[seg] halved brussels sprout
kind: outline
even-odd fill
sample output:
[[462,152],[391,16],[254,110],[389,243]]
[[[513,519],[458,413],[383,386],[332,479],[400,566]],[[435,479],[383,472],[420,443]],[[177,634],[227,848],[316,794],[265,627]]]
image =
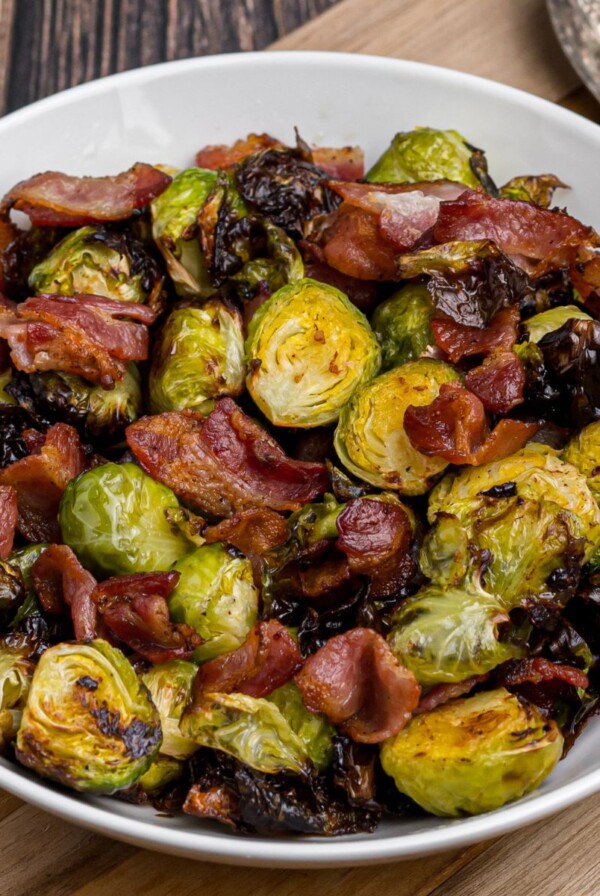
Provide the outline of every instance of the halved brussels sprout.
[[301,692],[294,682],[290,681],[271,693],[266,699],[276,705],[290,726],[303,742],[310,759],[317,771],[322,772],[329,766],[333,757],[333,739],[336,734],[336,729],[323,717],[310,712],[303,703]]
[[491,811],[536,789],[551,772],[562,754],[563,738],[555,722],[544,719],[534,706],[523,703],[503,688],[458,700],[454,700],[427,713],[414,717],[401,732],[384,743],[381,750],[381,761],[384,769],[395,781],[397,787],[427,811],[439,816],[454,817]]
[[84,566],[104,576],[168,570],[189,552],[191,545],[184,535],[170,524],[166,515],[169,510],[180,508],[177,499],[171,490],[154,480],[133,463],[107,463],[84,472],[69,483],[62,497],[59,513],[59,520],[63,541],[72,548]]
[[382,355],[382,371],[387,370],[419,357],[429,346],[434,344],[434,338],[431,326],[431,320],[434,314],[434,310],[430,294],[425,284],[409,284],[378,305],[372,317],[371,325],[380,344]]
[[577,468],[586,478],[587,484],[595,499],[600,502],[600,420],[588,425],[572,438],[563,451],[562,458]]
[[208,401],[225,395],[236,396],[242,391],[245,377],[244,341],[240,311],[218,299],[210,299],[201,305],[178,308],[172,311],[164,324],[154,348],[148,386],[151,413],[188,409],[202,410]]
[[26,703],[34,671],[35,665],[29,658],[27,650],[11,649],[3,643],[0,646],[0,749],[15,737],[21,723],[23,709]]
[[169,610],[173,621],[190,625],[204,639],[204,643],[194,651],[194,661],[203,662],[240,647],[257,618],[259,597],[257,588],[254,584],[251,564],[249,560],[229,550],[220,542],[198,548],[175,564],[174,569],[180,573],[180,580],[169,598]]
[[463,588],[431,584],[404,603],[393,618],[393,626],[388,638],[389,645],[401,664],[411,670],[421,685],[432,686],[439,683],[463,681],[471,676],[485,674],[506,660],[523,656],[523,648],[514,644],[500,642],[498,635],[499,624],[508,622],[509,618],[502,602],[496,595],[488,594],[473,584]]
[[107,390],[98,385],[94,385],[73,374],[62,372],[51,372],[37,373],[30,376],[30,381],[34,394],[44,408],[57,413],[58,417],[76,426],[79,422],[93,436],[111,435],[137,420],[142,410],[143,405],[140,376],[137,366],[130,362],[122,380],[116,382],[114,388]]
[[370,380],[378,371],[380,364],[380,353],[377,341],[364,315],[336,288],[310,279],[304,279],[280,289],[267,300],[252,317],[246,347],[249,368],[247,387],[255,402],[269,420],[276,425],[309,428],[333,422],[358,386]]
[[41,775],[80,791],[109,794],[130,786],[146,771],[158,753],[161,741],[160,718],[145,687],[124,655],[105,641],[99,639],[86,643],[64,643],[48,649],[42,655],[36,668],[17,737],[16,754],[20,762]]
[[181,760],[189,758],[197,749],[196,743],[183,735],[179,727],[179,722],[190,696],[192,686],[198,667],[193,663],[175,660],[153,666],[142,674],[142,680],[146,686],[159,713],[162,731],[161,755]]
[[366,175],[366,180],[375,183],[399,183],[446,179],[462,183],[473,188],[480,187],[482,182],[475,172],[482,169],[486,172],[484,155],[476,150],[455,130],[438,130],[427,127],[418,127],[411,131],[397,133],[393,139],[391,144]]
[[577,306],[573,305],[568,305],[564,306],[558,306],[539,313],[526,320],[523,325],[528,335],[530,342],[537,344],[543,337],[549,333],[559,329],[569,320],[575,319],[586,320],[591,320],[591,316]]
[[449,365],[437,360],[419,359],[388,371],[356,391],[349,404],[343,409],[335,435],[334,445],[339,458],[349,471],[358,477],[378,487],[394,489],[406,495],[424,494],[449,464],[443,459],[423,455],[413,447],[403,427],[404,415],[408,405],[429,405],[437,396],[442,384],[456,381],[460,375]]
[[126,235],[87,225],[67,235],[51,252],[45,259],[34,267],[29,276],[29,285],[35,294],[55,294],[66,295],[89,294],[103,296],[122,302],[145,303],[154,304],[161,290],[163,278],[154,259],[148,255],[140,242]]
[[207,266],[197,238],[197,216],[217,181],[219,172],[198,168],[189,168],[178,173],[167,188],[151,203],[152,227],[153,237],[165,259],[168,271],[180,296],[210,296],[214,291],[208,275]]
[[206,701],[200,706],[194,706],[185,712],[180,723],[183,735],[194,739],[198,745],[224,751],[250,767],[265,773],[276,773],[284,770],[297,773],[308,773],[312,766],[304,740],[294,730],[275,703],[265,698],[255,698],[239,693],[212,693],[206,695]]

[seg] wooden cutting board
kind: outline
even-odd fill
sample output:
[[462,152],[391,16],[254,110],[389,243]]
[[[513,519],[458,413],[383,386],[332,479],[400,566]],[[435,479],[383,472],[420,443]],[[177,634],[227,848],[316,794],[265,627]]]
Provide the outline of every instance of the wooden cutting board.
[[[322,896],[380,896],[393,893],[399,896],[591,896],[600,892],[600,796],[590,798],[555,817],[491,843],[400,864],[350,870],[294,871],[232,868],[159,855],[120,844],[79,829],[0,793],[0,896],[197,896],[236,896],[247,893],[257,896],[303,896],[309,887]],[[344,0],[272,45],[271,49],[312,49],[369,53],[429,62],[480,75],[530,91],[600,121],[600,107],[583,88],[565,60],[551,30],[542,0]],[[16,53],[9,26],[18,0],[0,0],[0,96],[8,84],[10,52]],[[224,0],[170,0],[168,21],[174,47],[178,46],[177,17],[184,7],[199,14],[216,10]],[[241,17],[252,12],[252,0],[231,4]],[[285,16],[287,0],[272,0],[274,15]],[[302,0],[311,11],[331,5],[325,0]],[[105,19],[119,0],[105,0]],[[69,8],[69,2],[42,3],[49,7]],[[85,10],[85,4],[74,2],[73,6]],[[148,0],[148,10],[158,5]],[[57,27],[54,18],[46,27]],[[119,7],[126,12],[126,0]]]

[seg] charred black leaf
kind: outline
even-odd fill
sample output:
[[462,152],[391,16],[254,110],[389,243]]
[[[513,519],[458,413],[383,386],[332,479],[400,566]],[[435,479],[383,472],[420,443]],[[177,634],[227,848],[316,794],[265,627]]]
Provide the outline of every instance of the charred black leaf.
[[537,375],[528,386],[536,400],[542,400],[553,410],[555,422],[580,427],[600,418],[600,323],[594,320],[570,319],[556,330],[545,335],[537,344],[543,359],[543,368],[537,370]]
[[[25,408],[9,405],[1,405],[0,410],[0,429],[2,436],[0,443],[0,468],[5,467],[29,454],[25,441],[22,436],[24,430],[33,428],[40,429],[46,428],[40,419]],[[12,383],[7,388],[7,392],[10,387]]]

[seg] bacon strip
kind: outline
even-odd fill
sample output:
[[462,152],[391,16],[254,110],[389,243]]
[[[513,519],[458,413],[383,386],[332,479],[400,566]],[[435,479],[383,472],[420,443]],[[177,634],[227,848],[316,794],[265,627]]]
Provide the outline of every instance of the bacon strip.
[[33,225],[74,227],[102,222],[123,220],[130,217],[136,209],[145,207],[169,185],[171,177],[148,164],[136,163],[132,168],[116,176],[94,177],[75,177],[63,173],[51,171],[38,174],[15,185],[2,201],[2,208],[5,213],[11,208],[18,209],[29,216]]
[[231,399],[224,397],[207,417],[190,411],[168,413],[140,419],[125,431],[128,445],[146,472],[168,486],[182,499],[212,515],[222,517],[253,508],[268,508],[279,511],[296,510],[328,488],[328,477],[325,464],[298,461],[288,458],[278,444],[262,428],[243,413]]
[[312,656],[307,659],[303,668],[296,678],[305,704],[310,711],[323,714],[345,734],[360,743],[378,743],[399,732],[407,723],[418,704],[421,689],[412,672],[400,665],[384,639],[371,629],[356,628],[332,638]]
[[482,329],[474,326],[466,326],[448,318],[434,318],[431,324],[437,346],[446,354],[451,362],[455,364],[464,358],[476,355],[486,355],[498,349],[511,349],[517,340],[520,315],[517,305],[499,310],[493,317],[487,327]]
[[470,677],[459,682],[449,683],[443,683],[433,686],[420,700],[418,706],[414,712],[415,715],[429,712],[450,701],[469,693],[476,685],[485,682],[489,677],[489,673]]
[[285,147],[280,141],[266,133],[258,134],[251,133],[246,138],[237,140],[232,144],[207,145],[198,151],[195,158],[196,167],[213,170],[230,168],[249,156],[266,149]]
[[11,485],[0,485],[0,559],[5,560],[10,556],[13,546],[15,531],[17,524],[18,515],[17,492]]
[[380,233],[377,217],[359,208],[343,203],[334,216],[324,236],[323,248],[324,258],[328,265],[342,273],[360,280],[382,281],[395,279],[397,275],[396,262],[397,249]]
[[498,686],[513,687],[526,683],[537,684],[545,682],[560,682],[577,688],[586,689],[590,686],[588,676],[576,667],[555,663],[540,657],[535,657],[519,660],[511,660],[496,669],[494,673],[494,680]]
[[18,529],[30,542],[58,542],[61,538],[57,517],[61,497],[69,481],[84,470],[85,456],[77,431],[67,424],[60,423],[48,428],[43,445],[36,452],[12,464],[0,471],[0,485],[13,487],[17,495],[18,513]]
[[525,372],[521,361],[513,351],[499,351],[486,358],[482,365],[469,371],[465,378],[465,384],[470,391],[478,397],[487,411],[498,414],[505,414],[513,408],[523,402],[526,382]]
[[254,697],[265,697],[291,679],[301,669],[303,661],[296,642],[285,627],[275,620],[257,623],[250,632],[245,642],[237,649],[222,655],[202,665],[199,669],[195,679],[192,694],[192,704],[201,705],[205,694],[215,692],[223,693],[238,692]]
[[96,579],[82,567],[73,551],[65,545],[51,544],[41,555],[33,565],[31,573],[37,597],[43,609],[50,614],[62,614],[65,604],[70,610],[73,624],[75,640],[88,641],[97,637],[97,616],[96,607],[90,596],[96,586]]
[[364,176],[364,152],[360,146],[346,146],[341,148],[323,147],[311,147],[311,154],[313,163],[331,177],[345,181],[356,181]]
[[202,640],[191,626],[184,624],[175,624],[170,621],[167,600],[179,580],[179,572],[156,572],[113,577],[96,586],[92,593],[92,600],[102,615],[106,627],[114,636],[137,652],[140,656],[152,663],[161,663],[176,659],[190,659]]

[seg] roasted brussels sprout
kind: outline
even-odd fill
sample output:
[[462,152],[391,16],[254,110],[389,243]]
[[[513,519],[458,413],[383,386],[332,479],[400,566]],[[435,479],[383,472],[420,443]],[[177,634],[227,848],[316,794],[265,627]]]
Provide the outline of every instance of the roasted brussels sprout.
[[244,344],[241,315],[237,309],[218,299],[210,299],[202,305],[178,308],[171,312],[164,325],[154,348],[149,380],[150,410],[154,413],[192,408],[200,411],[213,399],[227,395],[236,396],[242,391],[245,377]]
[[562,452],[562,458],[577,468],[586,478],[587,484],[596,501],[600,502],[600,421],[590,424],[582,429],[578,434],[573,437]]
[[437,397],[441,385],[457,380],[459,375],[452,367],[440,361],[420,359],[405,364],[379,376],[356,391],[349,404],[343,409],[335,435],[335,448],[339,458],[351,473],[375,486],[397,490],[404,495],[417,495],[425,493],[448,465],[446,461],[435,457],[426,457],[413,447],[403,427],[404,414],[409,405],[428,405]]
[[107,463],[84,472],[68,484],[60,505],[59,520],[63,541],[73,549],[84,566],[99,574],[114,575],[169,570],[175,562],[185,556],[192,546],[181,532],[173,528],[167,517],[167,511],[179,508],[178,501],[170,489],[152,479],[133,463]]
[[146,689],[123,654],[102,639],[86,643],[64,643],[48,649],[42,655],[36,668],[17,737],[16,754],[19,761],[41,775],[80,791],[99,793],[111,793],[130,786],[146,771],[158,753],[161,741],[160,719]]
[[152,763],[146,772],[138,779],[137,784],[149,798],[158,796],[170,785],[177,781],[182,777],[184,770],[184,764],[181,762],[168,756],[160,754]]
[[202,705],[190,707],[182,716],[181,727],[183,735],[194,739],[199,746],[210,747],[230,754],[248,766],[264,773],[275,773],[285,770],[297,773],[308,773],[312,766],[305,742],[294,730],[275,703],[265,698],[255,698],[239,693],[210,693]]
[[382,767],[395,781],[397,787],[427,811],[439,816],[456,817],[465,814],[477,814],[495,809],[532,791],[549,775],[561,756],[563,739],[555,722],[544,719],[536,708],[521,701],[503,688],[481,693],[465,699],[455,700],[412,719],[406,728],[383,744],[381,754]]
[[244,263],[240,269],[229,278],[229,285],[242,300],[252,299],[260,290],[267,289],[270,295],[287,284],[296,282],[304,278],[304,264],[300,253],[294,242],[284,231],[265,218],[261,220],[260,227],[264,235],[260,242],[264,244],[261,252]]
[[49,255],[32,269],[29,278],[29,285],[35,294],[57,294],[66,295],[89,294],[103,296],[119,301],[155,305],[162,289],[163,278],[155,261],[146,251],[139,241],[125,234],[113,232],[87,225],[71,233],[55,246]]
[[174,569],[180,573],[180,580],[168,600],[172,621],[189,624],[204,639],[204,643],[194,651],[194,661],[203,662],[240,647],[257,618],[258,610],[258,592],[253,582],[252,567],[248,559],[228,550],[221,542],[198,548],[175,564]]
[[11,368],[0,372],[0,405],[15,405],[15,400],[5,389],[5,388],[11,380],[13,372]]
[[567,305],[563,306],[558,306],[539,313],[531,317],[524,322],[524,327],[528,335],[530,342],[537,343],[547,334],[559,329],[569,320],[575,319],[586,320],[591,320],[591,316],[577,306],[573,305]]
[[522,657],[523,647],[500,641],[498,627],[509,620],[501,598],[485,592],[474,584],[463,588],[431,584],[404,603],[394,617],[388,641],[399,662],[411,670],[420,684],[426,686],[447,682],[458,682],[475,675],[485,674],[506,660]]
[[188,759],[197,749],[196,743],[183,735],[179,727],[179,722],[190,696],[192,684],[198,668],[194,663],[175,660],[153,666],[143,673],[142,680],[146,686],[159,713],[162,731],[161,755],[180,760]]
[[276,425],[308,428],[333,422],[358,386],[368,381],[377,373],[380,363],[380,353],[378,343],[363,314],[351,304],[344,294],[333,287],[307,278],[279,290],[260,307],[251,320],[246,348],[249,367],[247,387],[255,402],[270,421]]
[[434,313],[431,297],[425,284],[411,284],[404,287],[377,306],[372,317],[371,324],[381,348],[382,358],[382,370],[385,371],[419,357],[429,346],[435,343],[430,323]]
[[189,168],[178,173],[167,188],[151,203],[152,227],[153,237],[165,259],[168,271],[178,294],[182,296],[209,296],[214,290],[208,276],[207,265],[197,238],[197,220],[198,214],[218,179],[218,172],[197,168]]
[[396,183],[446,179],[462,183],[473,188],[480,187],[487,173],[483,153],[468,144],[460,134],[453,130],[438,130],[426,127],[420,127],[408,132],[401,132],[395,135],[390,146],[383,154],[366,175],[367,181],[377,183],[387,182]]
[[34,670],[34,663],[29,659],[26,650],[12,649],[3,643],[0,647],[0,749],[4,748],[7,743],[14,739],[21,723],[22,714],[27,698]]
[[324,771],[332,761],[334,752],[333,739],[336,735],[336,730],[324,717],[313,714],[304,705],[300,691],[294,682],[290,681],[270,694],[267,699],[276,705],[293,730],[304,743],[308,755],[317,771]]
[[41,544],[32,544],[13,552],[10,557],[10,565],[19,570],[25,589],[25,597],[11,622],[11,627],[16,627],[25,619],[32,615],[39,613],[39,603],[37,598],[31,573],[32,567],[49,545],[41,542]]

